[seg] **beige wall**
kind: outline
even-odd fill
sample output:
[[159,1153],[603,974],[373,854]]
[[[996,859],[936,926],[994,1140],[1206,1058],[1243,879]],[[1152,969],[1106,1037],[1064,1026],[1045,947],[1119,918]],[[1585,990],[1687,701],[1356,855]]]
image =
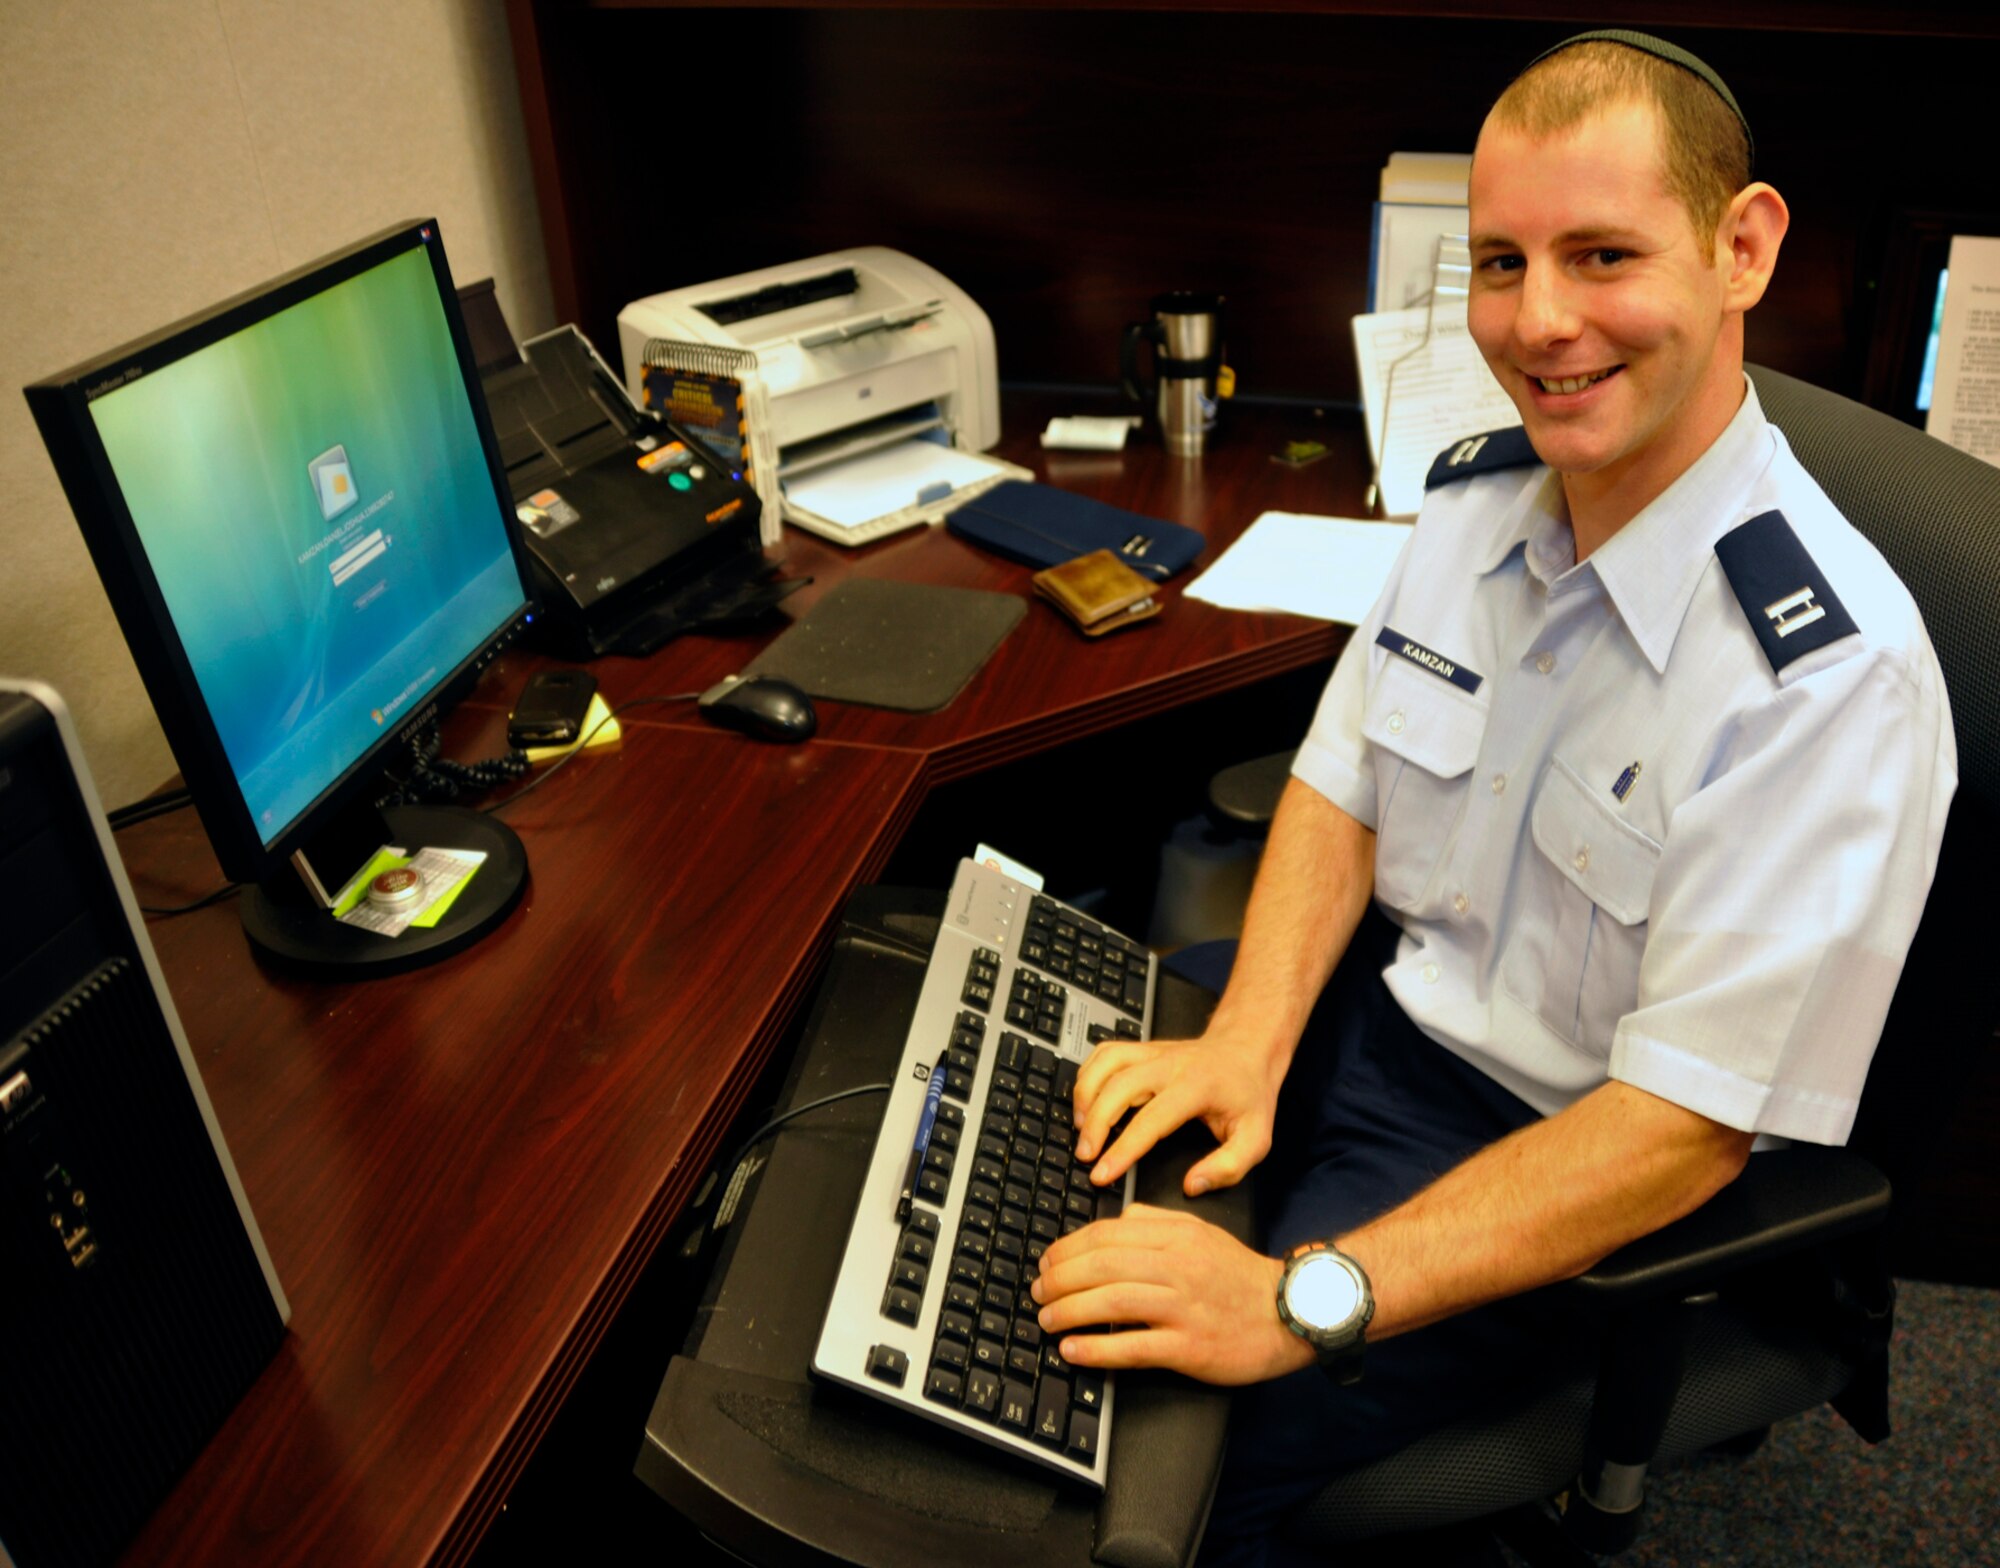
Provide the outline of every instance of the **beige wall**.
[[175,766],[18,389],[403,218],[436,215],[460,283],[491,275],[518,336],[555,326],[502,4],[484,0],[0,0],[0,498],[0,672],[53,683],[74,710],[105,805],[121,804],[158,785]]

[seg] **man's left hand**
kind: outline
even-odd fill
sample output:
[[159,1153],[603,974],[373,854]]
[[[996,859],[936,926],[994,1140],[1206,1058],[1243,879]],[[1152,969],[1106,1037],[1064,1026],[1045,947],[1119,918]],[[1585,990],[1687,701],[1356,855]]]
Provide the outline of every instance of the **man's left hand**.
[[[1275,1306],[1283,1263],[1257,1253],[1211,1223],[1186,1214],[1135,1204],[1119,1218],[1095,1222],[1057,1241],[1046,1251],[1032,1289],[1044,1334],[1061,1335],[1060,1353],[1076,1366],[1092,1368],[1165,1367],[1213,1384],[1238,1385],[1265,1380],[1313,1363],[1311,1348],[1281,1324]],[[1119,1325],[1111,1332],[1073,1332],[1108,1324]]]

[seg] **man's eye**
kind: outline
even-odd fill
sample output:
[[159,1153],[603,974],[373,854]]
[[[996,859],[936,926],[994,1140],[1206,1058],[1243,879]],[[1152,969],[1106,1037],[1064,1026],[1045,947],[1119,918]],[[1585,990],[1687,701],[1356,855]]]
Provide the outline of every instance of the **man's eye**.
[[1621,250],[1613,248],[1599,248],[1591,253],[1591,259],[1599,265],[1608,266],[1616,265],[1626,259],[1627,253]]
[[1480,270],[1495,273],[1510,273],[1520,270],[1523,258],[1513,255],[1495,255],[1483,259],[1478,263]]

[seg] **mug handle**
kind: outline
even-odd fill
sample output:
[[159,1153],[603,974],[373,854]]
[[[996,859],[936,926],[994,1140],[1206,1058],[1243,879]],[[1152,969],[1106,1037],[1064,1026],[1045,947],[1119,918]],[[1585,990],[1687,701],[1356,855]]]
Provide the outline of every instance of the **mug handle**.
[[1125,330],[1121,344],[1120,362],[1122,386],[1127,399],[1144,406],[1154,401],[1158,383],[1149,383],[1143,392],[1138,382],[1138,351],[1141,341],[1152,341],[1156,347],[1163,342],[1163,330],[1155,320],[1130,324]]

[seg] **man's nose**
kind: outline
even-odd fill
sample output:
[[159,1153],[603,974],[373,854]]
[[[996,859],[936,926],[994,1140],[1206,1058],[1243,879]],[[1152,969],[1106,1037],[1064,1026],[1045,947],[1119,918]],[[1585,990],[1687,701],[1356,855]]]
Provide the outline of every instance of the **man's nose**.
[[1575,283],[1558,268],[1547,264],[1531,264],[1525,271],[1515,325],[1516,335],[1524,346],[1533,349],[1544,349],[1574,338],[1581,329],[1575,297]]

